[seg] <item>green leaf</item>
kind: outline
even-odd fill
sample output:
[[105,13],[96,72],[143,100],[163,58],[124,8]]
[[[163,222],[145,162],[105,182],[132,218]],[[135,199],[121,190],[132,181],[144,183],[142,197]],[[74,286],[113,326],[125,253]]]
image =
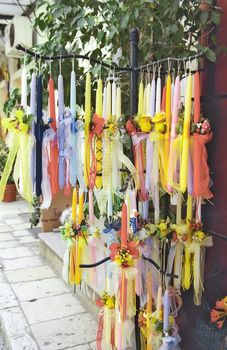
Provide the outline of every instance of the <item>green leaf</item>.
[[207,22],[209,16],[209,12],[207,11],[202,11],[200,15],[201,22],[204,24]]
[[217,61],[216,60],[216,54],[214,50],[210,49],[209,48],[206,52],[206,55],[209,60],[213,62]]
[[219,25],[221,20],[221,14],[220,12],[212,11],[211,14],[211,19],[215,25]]

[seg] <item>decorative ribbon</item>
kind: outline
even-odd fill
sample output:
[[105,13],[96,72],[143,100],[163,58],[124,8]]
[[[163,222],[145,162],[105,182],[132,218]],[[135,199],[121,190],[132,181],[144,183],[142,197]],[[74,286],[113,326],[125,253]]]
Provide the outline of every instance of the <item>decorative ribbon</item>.
[[82,167],[83,162],[81,152],[81,150],[83,146],[83,132],[84,124],[81,120],[77,120],[72,122],[71,127],[71,135],[70,139],[69,144],[71,150],[69,158],[70,162],[70,181],[71,185],[72,185],[77,182],[78,179],[80,189],[84,192],[86,190],[84,178],[83,173],[83,165]]
[[200,305],[201,303],[201,299],[203,287],[203,275],[204,271],[205,255],[205,247],[210,247],[213,245],[211,236],[208,236],[204,238],[202,242],[198,242],[194,241],[190,244],[189,251],[193,256],[193,274],[194,296],[194,301],[195,305]]
[[45,131],[43,135],[42,152],[42,173],[43,175],[41,187],[42,189],[43,202],[41,206],[41,209],[45,209],[49,208],[51,204],[52,198],[51,179],[49,163],[50,157],[50,152],[51,144],[54,138],[55,132],[51,129]]
[[135,168],[136,168],[139,179],[139,197],[141,201],[146,201],[148,198],[148,196],[145,184],[144,169],[145,171],[144,158],[143,146],[142,142],[148,138],[150,134],[141,133],[137,133],[133,135],[132,136],[132,140],[134,148],[134,152]]

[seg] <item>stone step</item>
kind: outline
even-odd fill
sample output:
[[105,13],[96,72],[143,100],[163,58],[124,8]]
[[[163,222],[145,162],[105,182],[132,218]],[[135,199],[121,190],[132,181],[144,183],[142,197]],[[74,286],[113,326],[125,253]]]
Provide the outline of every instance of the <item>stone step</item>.
[[[54,232],[47,232],[38,234],[40,241],[40,253],[42,257],[48,261],[51,266],[58,276],[62,277],[63,258],[66,248],[66,243],[62,239],[59,231],[55,230]],[[94,291],[91,286],[85,285],[87,286],[79,286],[71,285],[70,288],[73,294],[78,298],[79,298],[83,305],[87,311],[92,313],[96,319],[98,316],[99,310],[96,305],[96,300],[98,296]]]

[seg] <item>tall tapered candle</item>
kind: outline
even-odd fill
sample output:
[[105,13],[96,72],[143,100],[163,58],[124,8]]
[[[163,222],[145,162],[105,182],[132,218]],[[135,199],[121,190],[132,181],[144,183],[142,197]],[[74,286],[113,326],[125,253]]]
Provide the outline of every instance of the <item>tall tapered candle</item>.
[[111,119],[111,85],[110,81],[108,81],[106,89],[106,119],[109,120]]
[[146,104],[146,115],[152,116],[151,115],[150,107],[151,91],[151,85],[149,82],[147,85],[147,89]]
[[[96,176],[96,186],[97,188],[101,188],[102,186],[102,178],[101,174],[102,168],[102,138],[101,136],[97,136],[95,143],[96,144],[95,153],[97,163],[96,164],[96,170],[99,175],[100,176]],[[103,109],[102,100],[102,81],[103,80],[99,79],[97,84],[96,97],[96,114],[100,117],[102,117],[102,107]]]
[[127,222],[128,217],[127,216],[127,207],[126,203],[123,203],[122,208],[122,216],[121,233],[121,245],[123,246],[127,246],[127,236],[128,238],[127,227],[128,227]]
[[141,80],[139,87],[139,91],[138,106],[138,115],[142,115],[144,111],[144,86],[142,81]]
[[96,113],[100,118],[102,115],[102,111],[103,107],[102,102],[103,104],[102,93],[102,82],[101,78],[100,79],[99,78],[97,83],[96,100]]
[[70,109],[73,121],[76,117],[76,75],[74,69],[72,72],[71,70],[70,85]]
[[49,97],[49,116],[52,120],[50,124],[51,128],[55,131],[56,131],[56,121],[55,104],[55,98],[54,85],[54,81],[51,76],[48,83]]
[[168,290],[166,290],[164,294],[164,310],[163,327],[163,332],[168,332],[169,328],[169,321],[170,305],[170,299]]
[[[65,182],[65,167],[64,148],[65,139],[64,132],[64,125],[61,129],[61,133],[59,135],[59,186],[61,189],[64,188]],[[59,73],[58,80],[58,107],[59,119],[59,123],[63,122],[64,116],[64,91],[63,76]]]
[[187,79],[186,97],[185,106],[184,122],[183,131],[182,155],[180,169],[180,188],[182,193],[186,192],[187,187],[188,177],[188,164],[189,152],[190,130],[191,110],[192,100],[191,102],[192,92],[192,75],[190,74]]
[[84,128],[85,136],[84,148],[85,146],[84,153],[84,173],[85,183],[87,187],[89,182],[90,168],[90,150],[88,146],[89,138],[89,129],[91,118],[91,78],[90,73],[86,73],[86,79],[85,98],[85,124]]
[[[181,77],[177,76],[175,82],[174,93],[174,97],[172,111],[171,131],[170,148],[169,155],[168,174],[168,178],[172,177],[171,176],[171,170],[173,165],[174,159],[174,151],[173,144],[174,146],[174,141],[177,135],[176,131],[176,127],[178,120],[178,115],[180,96],[180,78]],[[169,183],[168,182],[167,188],[169,192],[173,192],[173,189]]]
[[115,81],[113,81],[112,86],[112,116],[115,117],[116,117],[116,101],[117,89]]
[[161,284],[158,288],[157,297],[156,315],[157,319],[160,320],[162,316],[162,288]]
[[103,91],[103,114],[102,112],[103,118],[106,120],[107,119],[107,115],[106,104],[107,90],[106,86],[105,84]]
[[156,95],[156,100],[155,113],[159,113],[161,110],[161,79],[159,76],[157,79]]
[[151,271],[148,271],[147,282],[147,312],[149,316],[152,312],[152,278]]
[[152,350],[152,345],[150,339],[149,341],[151,330],[151,323],[152,305],[152,278],[151,271],[148,271],[147,282],[147,345],[146,349],[148,350]]
[[21,104],[26,112],[27,108],[27,70],[25,64],[22,68],[21,81]]
[[36,195],[39,196],[41,195],[42,172],[42,76],[40,75],[38,76],[37,91],[37,122],[35,127],[36,139]]
[[156,83],[154,77],[152,80],[151,86],[150,101],[150,113],[151,117],[154,117],[155,113],[155,95]]
[[[30,105],[30,111],[33,116],[32,127],[31,133],[35,136],[35,127],[36,109],[36,75],[33,71],[31,81]],[[31,170],[31,177],[33,189],[34,191],[35,177],[35,144],[32,150],[31,165],[32,163]]]
[[166,160],[167,160],[169,156],[170,138],[170,134],[171,118],[171,76],[169,73],[167,78],[166,85],[166,124],[165,143],[165,154]]
[[117,104],[116,119],[118,120],[121,116],[121,88],[119,85],[117,88]]
[[200,76],[198,71],[197,71],[194,76],[194,123],[198,123],[200,119]]
[[76,224],[77,210],[77,190],[76,186],[73,190],[72,199],[72,219],[74,224]]
[[[59,155],[58,146],[56,142],[51,142],[50,151],[49,173],[50,176],[51,186],[52,195],[54,196],[59,190],[59,170],[57,166],[56,168],[56,161],[59,157]],[[54,81],[51,76],[48,83],[49,95],[49,115],[52,120],[50,124],[51,128],[56,132],[56,123],[55,102]]]
[[78,224],[80,225],[84,217],[83,204],[84,206],[84,192],[79,192],[79,207],[78,220]]

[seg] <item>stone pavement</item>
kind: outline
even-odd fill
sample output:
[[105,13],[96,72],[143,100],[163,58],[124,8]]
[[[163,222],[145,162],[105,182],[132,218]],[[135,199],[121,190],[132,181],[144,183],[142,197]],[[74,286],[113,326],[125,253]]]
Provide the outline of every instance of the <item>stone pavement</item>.
[[[2,268],[0,271],[0,320],[1,324],[0,341],[0,349],[19,350],[58,350],[62,349],[81,350],[88,350],[95,349],[95,342],[97,323],[93,315],[88,312],[85,305],[71,293],[68,287],[54,272],[42,258],[39,252],[39,240],[33,237],[28,230],[30,226],[26,214],[29,210],[28,206],[22,199],[12,203],[0,203],[0,265]],[[7,348],[1,340],[1,331],[4,335],[7,345]]]

